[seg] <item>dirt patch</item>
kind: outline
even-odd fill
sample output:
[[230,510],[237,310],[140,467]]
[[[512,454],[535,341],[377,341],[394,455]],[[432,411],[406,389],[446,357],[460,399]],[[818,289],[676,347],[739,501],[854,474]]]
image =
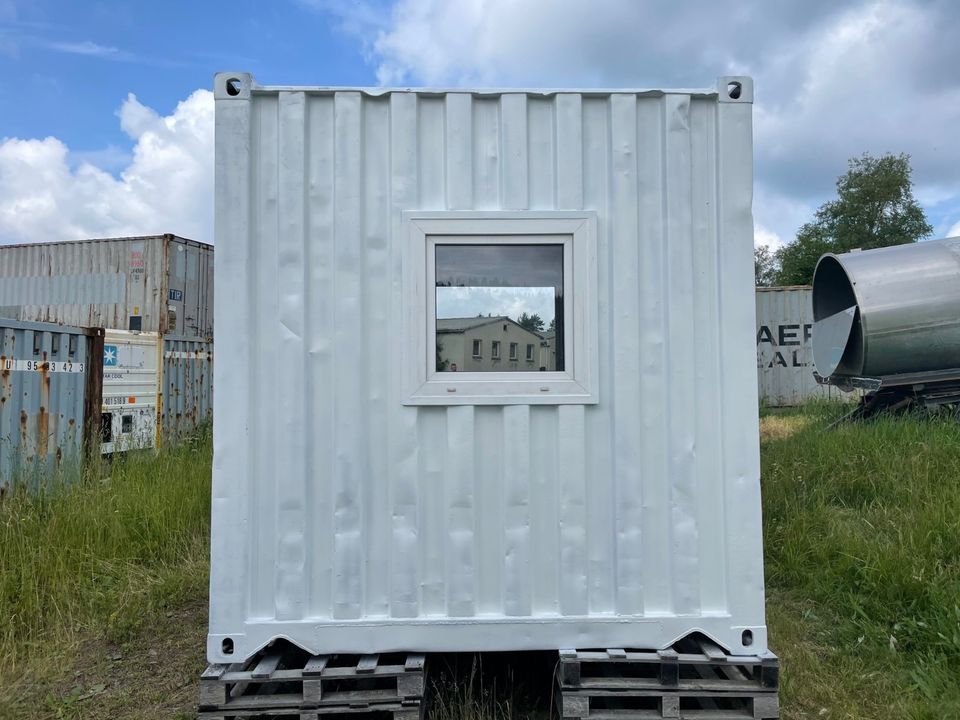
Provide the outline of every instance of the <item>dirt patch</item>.
[[138,634],[134,640],[120,647],[101,640],[91,640],[81,643],[61,670],[50,674],[49,679],[29,686],[21,700],[12,710],[11,719],[41,718],[107,720],[194,718],[196,713],[199,677],[205,666],[205,641],[207,621],[207,606],[205,602],[197,602],[161,616],[152,626]]
[[768,415],[760,418],[760,433],[762,441],[779,440],[787,438],[809,426],[813,420],[809,417],[798,415]]

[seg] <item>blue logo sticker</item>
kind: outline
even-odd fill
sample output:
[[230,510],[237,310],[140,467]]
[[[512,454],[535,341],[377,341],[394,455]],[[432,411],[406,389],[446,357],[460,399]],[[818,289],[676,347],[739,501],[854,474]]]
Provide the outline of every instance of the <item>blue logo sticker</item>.
[[117,366],[117,345],[104,345],[103,366]]

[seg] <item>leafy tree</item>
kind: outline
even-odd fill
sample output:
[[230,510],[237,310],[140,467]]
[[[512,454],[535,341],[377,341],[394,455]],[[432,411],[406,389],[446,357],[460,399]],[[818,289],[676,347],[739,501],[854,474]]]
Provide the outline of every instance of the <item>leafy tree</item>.
[[755,285],[765,287],[771,286],[774,284],[777,272],[777,265],[775,255],[768,247],[765,246],[755,247],[754,255],[755,259]]
[[442,358],[443,345],[438,340],[436,346],[436,372],[447,372],[450,360]]
[[541,317],[537,314],[529,315],[525,312],[523,312],[517,322],[519,325],[532,332],[542,332],[544,328],[544,323]]
[[556,317],[552,317],[548,329],[549,332],[556,332]]
[[775,281],[780,285],[805,284],[811,282],[816,262],[824,252],[842,253],[856,248],[869,249],[914,242],[930,235],[933,229],[926,219],[923,209],[914,199],[909,154],[887,154],[877,158],[865,153],[848,161],[848,172],[837,180],[837,199],[827,202],[818,209],[813,220],[800,228],[795,241],[777,252],[776,258],[780,265]]

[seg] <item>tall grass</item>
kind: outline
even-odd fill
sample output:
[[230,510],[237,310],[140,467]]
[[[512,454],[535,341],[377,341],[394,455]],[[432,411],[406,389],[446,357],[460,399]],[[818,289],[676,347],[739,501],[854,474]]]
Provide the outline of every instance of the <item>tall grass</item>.
[[888,717],[960,717],[960,425],[954,419],[915,415],[827,427],[838,411],[818,406],[793,415],[763,418],[771,431],[763,443],[763,489],[767,580],[772,592],[797,602],[813,615],[811,624],[823,644],[855,656],[866,672],[885,673],[892,686],[903,691],[902,706]]
[[203,597],[206,586],[211,458],[209,433],[204,432],[176,449],[120,455],[111,463],[87,468],[80,483],[32,494],[17,492],[0,502],[0,658],[0,677],[22,671],[31,660],[49,659],[51,652],[75,639],[106,636],[111,641],[122,642],[159,610],[188,598]]

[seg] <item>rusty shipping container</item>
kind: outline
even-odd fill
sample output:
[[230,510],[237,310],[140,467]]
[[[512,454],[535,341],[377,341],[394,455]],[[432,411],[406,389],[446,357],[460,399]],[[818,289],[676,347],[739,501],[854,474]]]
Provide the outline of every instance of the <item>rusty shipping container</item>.
[[204,339],[167,336],[163,341],[163,354],[161,375],[162,411],[158,433],[158,444],[174,442],[191,433],[205,423],[212,421],[213,383],[213,343]]
[[0,494],[21,481],[33,485],[43,481],[71,479],[79,473],[83,447],[94,447],[99,429],[101,366],[100,360],[103,350],[103,331],[0,319]]
[[781,287],[757,287],[756,292],[757,332],[756,336],[758,385],[760,404],[769,407],[786,407],[799,405],[814,399],[836,400],[840,401],[852,399],[835,388],[818,385],[813,376],[812,334],[813,318],[811,286],[785,286]]
[[152,236],[98,239],[0,246],[0,315],[18,320],[201,337],[213,337],[213,246],[169,234]]

